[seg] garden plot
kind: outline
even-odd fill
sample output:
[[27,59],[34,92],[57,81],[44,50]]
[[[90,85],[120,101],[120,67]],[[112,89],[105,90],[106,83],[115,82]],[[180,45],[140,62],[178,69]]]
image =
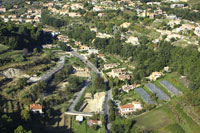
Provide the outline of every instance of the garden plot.
[[158,98],[162,100],[169,101],[170,99],[168,95],[166,94],[161,90],[159,90],[161,89],[155,86],[157,85],[153,85],[155,84],[149,82],[149,84],[148,82],[145,86],[153,93],[155,93]]
[[159,82],[162,86],[168,90],[171,94],[177,96],[182,94],[182,92],[180,91],[170,83],[166,80],[163,80]]
[[135,90],[143,99],[146,103],[151,104],[156,104],[156,102],[155,101],[151,101],[153,100],[151,99],[149,94],[142,88],[136,88]]

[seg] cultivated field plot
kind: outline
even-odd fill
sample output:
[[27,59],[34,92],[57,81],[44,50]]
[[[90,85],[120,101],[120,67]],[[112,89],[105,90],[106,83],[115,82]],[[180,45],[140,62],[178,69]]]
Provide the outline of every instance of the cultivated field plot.
[[166,94],[152,83],[148,82],[150,83],[148,83],[145,85],[151,92],[155,93],[158,98],[162,100],[169,101],[170,99],[168,95]]
[[156,102],[155,101],[151,101],[153,100],[151,99],[149,94],[142,88],[136,88],[135,90],[143,99],[146,103],[151,104],[156,104]]
[[168,90],[171,94],[177,96],[182,94],[182,92],[180,91],[174,86],[166,80],[163,80],[159,82],[162,86]]

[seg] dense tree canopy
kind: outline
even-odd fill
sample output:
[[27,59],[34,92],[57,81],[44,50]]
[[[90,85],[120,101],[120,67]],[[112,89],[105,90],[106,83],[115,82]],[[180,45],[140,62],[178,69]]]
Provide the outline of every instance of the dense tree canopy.
[[42,13],[41,17],[42,19],[42,23],[48,25],[52,26],[56,28],[59,28],[69,23],[68,22],[67,20],[62,20],[64,19],[57,18],[49,14],[50,13],[46,10],[43,10]]
[[82,42],[83,44],[87,44],[91,43],[92,40],[96,37],[96,33],[91,31],[90,30],[88,27],[80,26],[74,26],[74,27],[70,29],[67,33],[67,35],[71,38],[73,38],[77,40],[78,41]]
[[11,22],[6,23],[0,20],[0,42],[3,44],[8,46],[13,49],[17,49],[20,50],[26,48],[30,50],[37,47],[40,48],[42,45],[43,44],[47,42],[51,42],[52,40],[52,38],[50,34],[45,34],[41,28],[39,27],[35,27],[30,24],[27,24],[17,25]]

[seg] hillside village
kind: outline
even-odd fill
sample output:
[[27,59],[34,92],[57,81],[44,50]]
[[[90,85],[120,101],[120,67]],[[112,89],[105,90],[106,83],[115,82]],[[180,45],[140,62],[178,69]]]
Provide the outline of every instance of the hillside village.
[[[3,122],[0,132],[71,132],[108,132],[118,133],[125,132],[185,132],[198,133],[200,130],[200,102],[198,101],[200,94],[199,90],[200,84],[199,70],[200,44],[200,2],[193,0],[101,0],[91,0],[87,1],[77,0],[32,0],[28,1],[22,0],[18,1],[14,0],[10,3],[5,0],[0,0],[0,93],[1,99],[0,118]],[[18,125],[14,124],[20,121]]]

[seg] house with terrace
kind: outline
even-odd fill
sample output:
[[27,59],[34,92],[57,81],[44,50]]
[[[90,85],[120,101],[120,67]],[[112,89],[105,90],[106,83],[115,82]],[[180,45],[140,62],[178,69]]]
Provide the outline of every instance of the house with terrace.
[[127,84],[122,86],[122,90],[127,93],[129,93],[129,91],[134,89],[140,87],[140,84],[135,84],[129,85]]
[[141,103],[140,102],[132,101],[134,102],[125,105],[119,106],[119,112],[121,116],[125,116],[133,113],[134,112],[139,111],[137,110],[142,110],[143,108]]

